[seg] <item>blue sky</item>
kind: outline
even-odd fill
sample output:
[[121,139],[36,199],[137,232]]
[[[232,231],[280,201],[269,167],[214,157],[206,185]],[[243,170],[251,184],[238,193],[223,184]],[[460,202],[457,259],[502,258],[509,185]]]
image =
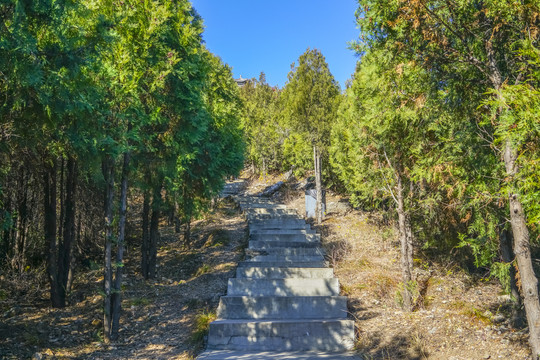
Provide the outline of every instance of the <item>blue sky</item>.
[[271,85],[277,85],[281,87],[285,85],[290,67],[307,48],[316,48],[323,52],[332,73],[343,89],[346,81],[354,71],[357,58],[353,51],[349,50],[347,42],[357,39],[359,32],[356,27],[354,13],[357,7],[357,0],[192,0],[192,4],[204,20],[205,28],[204,39],[209,50],[222,58],[223,61],[231,66],[235,77],[258,78],[260,71],[265,71],[267,82]]

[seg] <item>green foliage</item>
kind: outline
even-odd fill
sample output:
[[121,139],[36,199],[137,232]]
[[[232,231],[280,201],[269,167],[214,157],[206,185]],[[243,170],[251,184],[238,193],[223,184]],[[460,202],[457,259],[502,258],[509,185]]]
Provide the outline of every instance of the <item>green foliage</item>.
[[[429,74],[413,61],[391,51],[374,49],[367,52],[358,66],[351,87],[347,89],[331,133],[330,160],[334,172],[338,175],[346,190],[350,193],[353,204],[367,209],[397,207],[398,178],[403,184],[405,210],[410,214],[415,237],[428,247],[453,248],[451,241],[458,224],[448,224],[448,220],[458,216],[455,208],[441,206],[441,202],[448,201],[452,180],[451,167],[447,159],[458,155],[451,154],[455,150],[443,140],[452,135],[454,128],[446,125],[448,118],[440,113],[440,94],[430,88]],[[424,225],[431,222],[431,226]]]
[[246,143],[246,159],[258,169],[260,173],[272,171],[281,170],[282,166],[282,144],[286,140],[287,136],[286,130],[282,125],[280,117],[282,105],[280,99],[281,90],[279,88],[270,86],[266,81],[264,73],[261,73],[258,80],[254,79],[249,80],[240,90],[241,98],[243,102],[242,125],[245,133]]
[[[230,69],[205,48],[202,37],[203,22],[188,0],[170,1],[107,0],[83,1],[45,0],[39,2],[9,0],[0,2],[0,93],[0,181],[2,188],[0,195],[0,255],[4,256],[19,234],[28,234],[32,241],[17,240],[34,248],[40,261],[50,258],[41,251],[48,248],[43,235],[43,169],[50,169],[57,192],[53,200],[58,206],[58,226],[65,206],[63,159],[75,159],[79,175],[77,189],[92,189],[76,199],[76,213],[92,210],[82,221],[103,219],[102,207],[85,197],[89,193],[99,199],[105,186],[104,170],[112,169],[114,173],[114,228],[120,228],[117,189],[124,158],[130,159],[127,184],[141,191],[165,195],[165,201],[154,201],[156,208],[169,204],[178,205],[182,218],[189,219],[200,214],[221,189],[226,176],[237,174],[243,165],[244,142],[240,118],[242,103]],[[21,221],[14,221],[17,208],[29,208],[28,223],[35,223],[37,228],[8,231],[12,226],[29,227]],[[98,251],[104,223],[95,220],[94,245]],[[21,188],[28,195],[28,202],[16,194]],[[22,180],[5,181],[20,173]],[[108,240],[122,239],[116,235],[107,235]],[[29,249],[20,249],[26,257]],[[120,262],[113,267],[120,269]]]
[[305,175],[307,170],[313,168],[313,151],[312,146],[309,141],[309,135],[304,133],[292,133],[283,143],[283,164],[285,169],[294,167],[294,174],[298,176]]
[[[340,108],[338,122],[333,129],[331,157],[334,168],[358,204],[380,206],[390,200],[388,185],[393,181],[380,155],[383,150],[391,161],[403,164],[403,173],[410,181],[408,206],[417,222],[415,234],[424,241],[424,249],[447,252],[455,246],[473,254],[475,266],[491,268],[496,273],[502,273],[502,268],[492,267],[498,256],[498,237],[505,225],[508,209],[505,199],[507,193],[517,189],[524,202],[531,230],[536,232],[538,197],[538,169],[536,165],[538,137],[538,94],[535,86],[538,82],[538,3],[437,1],[418,2],[366,0],[360,1],[357,16],[362,38],[351,46],[363,55],[351,88]],[[508,140],[517,151],[519,172],[512,178],[506,176],[501,154]],[[361,121],[371,113],[377,114],[368,120]],[[360,164],[358,171],[353,164]]]
[[[252,78],[240,91],[244,103],[243,126],[246,135],[247,151],[247,160],[258,169],[261,174],[271,171],[285,171],[293,168],[296,175],[304,175],[313,168],[313,145],[319,145],[323,158],[326,158],[326,149],[330,142],[329,137],[332,122],[335,117],[340,98],[339,86],[330,72],[324,57],[320,51],[308,49],[298,60],[298,65],[293,65],[288,76],[288,81],[283,90],[267,85],[264,73],[261,74],[258,80]],[[330,178],[331,174],[326,170],[326,177]]]
[[288,75],[288,81],[283,92],[285,122],[296,133],[308,136],[309,145],[316,145],[322,148],[329,144],[329,137],[332,121],[334,120],[339,100],[339,87],[329,70],[328,66],[322,53],[318,49],[307,50],[298,58],[298,65],[293,65]]
[[511,294],[511,288],[510,269],[513,265],[513,263],[493,262],[490,271],[491,275],[499,280],[504,290],[507,294]]
[[511,141],[518,154],[517,161],[519,172],[512,178],[506,178],[502,190],[506,193],[517,190],[521,194],[521,198],[526,210],[529,224],[533,231],[540,220],[540,90],[538,86],[540,79],[540,48],[529,40],[515,45],[521,49],[519,53],[522,63],[526,70],[523,71],[525,79],[522,83],[512,84],[505,83],[499,90],[489,90],[490,97],[486,98],[482,103],[490,108],[491,112],[486,115],[484,122],[495,123],[495,144],[502,147],[505,141]]

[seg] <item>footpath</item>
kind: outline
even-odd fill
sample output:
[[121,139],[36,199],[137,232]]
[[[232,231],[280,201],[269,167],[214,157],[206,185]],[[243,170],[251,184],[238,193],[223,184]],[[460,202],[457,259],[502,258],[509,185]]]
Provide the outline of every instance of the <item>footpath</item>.
[[[238,264],[235,278],[229,279],[227,295],[221,297],[216,320],[210,324],[207,349],[197,360],[256,359],[260,360],[273,359],[322,359],[335,360],[340,359],[359,360],[360,358],[351,352],[354,345],[354,321],[347,318],[347,298],[339,295],[339,282],[325,261],[319,235],[294,211],[265,198],[233,195],[244,213],[249,226],[249,245],[246,251],[246,259]],[[243,186],[241,182],[228,183],[223,196],[237,194]]]

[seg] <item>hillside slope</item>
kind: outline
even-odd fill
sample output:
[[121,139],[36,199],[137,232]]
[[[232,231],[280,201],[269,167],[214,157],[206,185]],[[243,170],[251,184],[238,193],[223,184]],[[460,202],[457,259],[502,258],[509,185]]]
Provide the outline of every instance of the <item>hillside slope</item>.
[[[327,194],[327,217],[317,229],[321,234],[336,275],[340,280],[342,293],[348,296],[350,316],[356,320],[358,340],[357,349],[368,359],[443,359],[447,360],[484,359],[530,359],[527,329],[514,329],[510,324],[509,316],[510,298],[505,294],[497,281],[481,277],[477,274],[468,274],[449,260],[444,263],[436,263],[415,255],[415,270],[418,282],[417,307],[413,313],[404,312],[399,305],[399,284],[401,277],[399,262],[400,254],[397,232],[383,214],[372,214],[353,209],[346,200],[334,194]],[[274,196],[301,214],[305,212],[304,191],[299,189],[303,183],[290,183]],[[251,190],[255,194],[267,183],[260,180],[252,183]]]

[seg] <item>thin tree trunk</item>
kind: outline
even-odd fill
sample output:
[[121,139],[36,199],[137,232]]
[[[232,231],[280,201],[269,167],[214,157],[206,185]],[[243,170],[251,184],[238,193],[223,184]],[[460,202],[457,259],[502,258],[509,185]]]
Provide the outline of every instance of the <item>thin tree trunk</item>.
[[406,210],[405,212],[405,229],[407,245],[407,254],[406,252],[407,259],[408,271],[411,275],[411,282],[413,279],[413,266],[414,262],[413,257],[413,240],[414,240],[411,223],[410,215]]
[[[514,250],[519,270],[522,288],[522,294],[527,320],[529,327],[529,341],[532,351],[534,359],[537,359],[540,353],[540,301],[538,291],[538,281],[534,272],[531,255],[529,233],[527,225],[526,218],[519,196],[516,192],[510,191],[509,194],[510,216],[510,220],[514,242]],[[515,163],[517,157],[510,140],[506,140],[504,155],[504,160],[506,168],[506,172],[509,177],[513,177],[517,172],[517,167]]]
[[186,225],[184,233],[184,242],[188,247],[191,243],[190,239],[191,235],[191,216],[187,216],[189,217],[186,217]]
[[[8,258],[8,254],[10,250],[10,230],[11,226],[4,228],[1,239],[0,244],[0,262],[1,262]],[[12,212],[11,207],[11,197],[8,192],[7,194],[0,193],[0,195],[4,195],[3,207],[0,211],[4,211],[2,215],[7,217]],[[4,217],[3,220],[8,221]]]
[[[175,213],[174,221],[175,229],[175,233],[178,234],[181,232],[181,223],[179,215],[179,208],[178,203],[175,199],[174,203]],[[213,200],[214,202],[214,199]]]
[[121,310],[121,288],[123,269],[123,258],[127,204],[128,181],[130,156],[129,152],[125,152],[123,158],[123,165],[121,183],[120,206],[120,213],[118,234],[117,243],[116,268],[113,296],[112,299],[112,322],[111,339],[114,340],[118,338],[119,325]]
[[77,247],[81,242],[81,224],[82,218],[79,211],[77,214],[78,219],[74,239],[74,241],[72,245],[71,256],[69,267],[68,278],[66,288],[68,293],[71,292],[74,280],[75,274],[75,268]]
[[[168,203],[167,220],[167,224],[168,226],[172,226],[174,223],[175,213],[175,209],[173,204]],[[166,195],[169,196],[169,194]]]
[[148,276],[150,279],[154,279],[156,274],[157,254],[157,244],[159,240],[159,221],[160,217],[161,197],[161,180],[154,190],[152,204],[152,214],[150,224],[150,233],[149,260],[148,265],[149,267]]
[[149,262],[149,255],[150,241],[149,228],[150,206],[150,192],[147,190],[145,190],[144,195],[142,217],[142,234],[141,257],[141,272],[144,278],[148,279],[149,274],[149,270],[148,266]]
[[58,221],[58,238],[61,239],[63,238],[64,220],[64,212],[65,208],[64,203],[64,183],[65,165],[65,161],[63,157],[61,159],[60,168],[59,185],[58,183],[59,191],[59,203],[60,201],[59,207],[60,211]]
[[412,239],[409,238],[412,233],[410,225],[410,221],[404,205],[404,194],[402,181],[400,175],[397,175],[397,191],[396,195],[397,199],[397,208],[399,229],[399,233],[401,248],[401,266],[403,286],[403,293],[402,291],[404,309],[411,312],[413,307],[412,299],[412,295],[410,291],[410,285],[412,281]]
[[24,270],[26,262],[26,237],[27,233],[28,203],[28,178],[29,176],[28,171],[25,171],[25,166],[21,164],[20,170],[18,195],[21,197],[18,200],[17,228],[16,251],[16,256],[15,258],[17,263],[16,268],[22,273]]
[[[510,282],[510,289],[513,306],[512,307],[512,322],[514,327],[521,327],[523,320],[523,315],[521,309],[522,305],[516,278],[516,271],[514,266],[510,266],[509,272]],[[501,260],[506,263],[510,263],[514,261],[514,256],[510,237],[512,236],[507,229],[503,229],[500,233],[500,242]]]
[[324,217],[323,211],[322,196],[322,191],[321,168],[321,158],[320,149],[315,144],[313,148],[314,150],[314,168],[315,174],[316,196],[316,208],[317,224],[321,224]]
[[14,239],[13,256],[11,260],[12,267],[20,272],[22,272],[20,261],[21,245],[20,243],[21,223],[20,209],[22,201],[21,196],[22,196],[24,180],[22,176],[24,170],[23,165],[20,165],[18,170],[17,177],[15,197],[15,201],[17,210],[16,214],[13,238]]
[[49,244],[48,249],[48,262],[47,266],[48,270],[48,275],[50,286],[50,297],[52,306],[56,308],[64,307],[59,295],[58,290],[57,264],[56,225],[57,213],[56,200],[57,196],[56,191],[56,174],[57,172],[55,159],[51,164],[46,164],[45,167],[43,179],[44,196],[43,200],[44,208],[44,231],[45,241]]
[[112,253],[113,231],[112,225],[113,223],[113,210],[114,188],[114,161],[108,156],[103,162],[102,166],[103,170],[103,174],[106,182],[105,199],[104,203],[105,227],[104,279],[104,319],[103,323],[104,327],[104,339],[105,343],[109,343],[111,339],[111,306],[112,284]]
[[59,291],[61,299],[65,304],[67,293],[67,287],[69,270],[70,266],[72,247],[75,235],[75,217],[76,215],[75,202],[77,179],[77,173],[76,162],[74,158],[69,157],[67,164],[67,177],[65,183],[65,198],[64,203],[65,207],[64,212],[63,237],[63,241],[60,242],[58,249],[58,267]]
[[[516,189],[509,191],[510,222],[512,229],[514,244],[514,250],[521,280],[523,301],[529,328],[529,341],[534,359],[538,359],[540,352],[540,300],[538,292],[538,280],[534,272],[531,256],[529,232],[525,215],[519,194]],[[497,91],[498,97],[502,96],[499,91],[503,83],[503,77],[497,62],[492,40],[490,39],[485,45],[488,63],[490,70],[490,80]],[[518,173],[518,168],[516,162],[518,156],[511,139],[507,138],[504,145],[503,158],[507,177],[511,179]],[[498,116],[501,115],[502,109],[498,109]]]

